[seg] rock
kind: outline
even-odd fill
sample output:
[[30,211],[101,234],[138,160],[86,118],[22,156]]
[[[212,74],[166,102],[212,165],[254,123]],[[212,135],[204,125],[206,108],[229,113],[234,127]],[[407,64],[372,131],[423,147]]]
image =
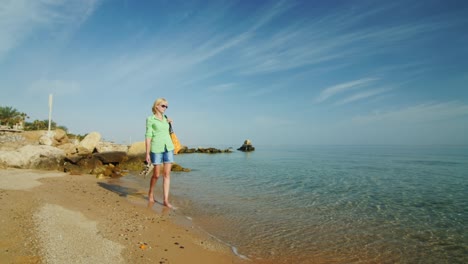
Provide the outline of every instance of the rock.
[[109,177],[103,176],[105,175],[101,173],[97,175],[96,178],[99,179],[106,179]]
[[77,164],[78,164],[81,159],[86,158],[86,156],[81,156],[76,154],[72,154],[70,155],[66,155],[64,160],[67,162],[69,162],[76,165]]
[[44,168],[46,164],[53,165],[54,169],[59,166],[60,166],[63,161],[65,154],[63,150],[51,146],[41,145],[26,145],[14,151],[0,151],[0,164],[3,164],[8,167],[25,168]]
[[171,168],[171,171],[180,172],[189,172],[192,171],[188,168],[184,168],[178,164],[176,163],[174,163]]
[[128,146],[127,145],[123,145],[110,142],[98,142],[97,147],[96,145],[96,150],[98,153],[111,152],[125,152],[125,154],[128,150]]
[[56,129],[54,132],[54,140],[61,144],[68,143],[68,139],[67,135],[65,131],[61,129]]
[[250,140],[248,139],[246,140],[245,140],[243,145],[239,148],[238,149],[238,150],[246,152],[254,151],[255,149],[252,145]]
[[83,158],[78,161],[77,165],[81,168],[83,172],[88,173],[95,174],[96,172],[101,170],[99,168],[103,166],[103,162],[98,158],[93,156],[89,156]]
[[128,159],[124,161],[120,164],[122,168],[122,169],[134,171],[142,171],[145,165],[145,157],[141,156],[140,157],[132,156],[128,156]]
[[25,137],[20,133],[4,132],[0,132],[0,150],[15,150],[27,144],[24,142],[26,141]]
[[194,153],[198,150],[194,148],[189,148],[186,146],[181,146],[183,147],[179,150],[178,154],[185,153]]
[[50,136],[46,135],[44,135],[39,138],[39,144],[42,145],[51,146],[53,145],[53,141]]
[[26,131],[22,132],[22,135],[26,140],[29,144],[38,144],[40,136],[41,137],[47,134],[47,131],[43,130],[38,130],[34,131]]
[[131,157],[137,156],[141,156],[145,157],[146,153],[146,146],[144,141],[140,141],[142,142],[136,142],[131,145],[128,150],[127,155]]
[[180,154],[185,153],[189,154],[190,153],[203,153],[207,154],[222,153],[230,153],[232,152],[231,148],[225,149],[219,149],[211,147],[205,148],[199,147],[195,149],[196,148],[190,148],[190,150],[187,146],[183,146],[179,151],[178,153]]
[[70,156],[74,154],[78,153],[77,145],[72,143],[64,143],[66,144],[58,145],[57,148],[61,149],[65,152],[66,156]]
[[115,151],[117,152],[113,152],[97,153],[93,154],[93,157],[95,157],[102,161],[103,164],[114,163],[120,163],[126,160],[127,158],[127,153],[125,152],[119,152]]
[[100,133],[96,132],[91,132],[79,143],[78,148],[78,152],[81,154],[89,154],[94,152],[94,150],[96,147],[101,138],[101,137]]
[[76,175],[87,174],[88,172],[86,171],[81,167],[75,164],[69,162],[65,162],[63,166],[63,171],[66,172],[71,173],[69,174]]
[[[223,150],[211,147],[209,148],[202,148],[200,147],[196,149],[195,152],[200,153],[206,153],[210,154],[217,153],[228,153],[232,152],[230,148],[226,149]],[[191,153],[191,151],[189,150],[185,150],[187,151],[183,153]]]

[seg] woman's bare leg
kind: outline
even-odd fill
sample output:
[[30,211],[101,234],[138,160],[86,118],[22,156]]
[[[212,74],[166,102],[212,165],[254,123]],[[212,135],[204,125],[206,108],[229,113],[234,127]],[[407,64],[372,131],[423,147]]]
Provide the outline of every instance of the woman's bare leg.
[[153,173],[150,182],[150,186],[148,196],[148,200],[149,202],[153,202],[155,201],[154,196],[154,187],[157,182],[158,179],[160,175],[160,165],[155,165],[153,169]]
[[170,180],[170,175],[172,164],[170,163],[165,163],[163,169],[163,185],[164,205],[168,207],[168,208],[172,208],[172,206],[169,202],[169,198]]

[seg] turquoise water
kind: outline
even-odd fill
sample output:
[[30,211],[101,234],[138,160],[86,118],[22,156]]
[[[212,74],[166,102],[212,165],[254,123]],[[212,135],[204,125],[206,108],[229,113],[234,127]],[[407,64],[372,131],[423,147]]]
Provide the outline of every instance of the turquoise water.
[[[238,152],[219,154],[184,154],[176,156],[176,162],[193,170],[188,173],[173,173],[171,185],[172,200],[177,209],[176,213],[191,218],[195,225],[236,248],[238,252],[252,260],[279,263],[468,263],[468,239],[466,226],[468,222],[468,147],[341,146],[318,146],[291,148],[257,146],[256,151],[249,153]],[[148,178],[143,181],[141,176],[129,175],[127,179],[140,182],[142,190],[146,190]]]

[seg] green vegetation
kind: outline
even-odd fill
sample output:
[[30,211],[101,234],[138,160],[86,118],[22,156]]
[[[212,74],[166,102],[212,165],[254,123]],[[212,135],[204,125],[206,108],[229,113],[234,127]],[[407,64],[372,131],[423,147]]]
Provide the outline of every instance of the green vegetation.
[[[35,120],[32,122],[25,122],[24,126],[24,130],[28,131],[35,130],[47,130],[48,128],[48,120]],[[52,121],[51,122],[51,129],[61,129],[67,132],[68,130],[66,127],[62,126],[57,126],[56,122]]]
[[[25,119],[30,118],[26,113],[20,112],[16,109],[12,107],[8,106],[6,107],[0,106],[0,125],[9,127],[10,128],[18,124],[21,124],[24,130],[28,131],[35,130],[48,130],[48,120],[35,120],[31,122],[25,122]],[[58,126],[55,121],[51,121],[51,129],[61,129],[68,133],[68,129],[64,126]]]
[[0,105],[0,125],[11,127],[19,123],[22,123],[26,118],[30,118],[27,116],[27,114],[20,112],[16,109],[12,107],[1,107]]

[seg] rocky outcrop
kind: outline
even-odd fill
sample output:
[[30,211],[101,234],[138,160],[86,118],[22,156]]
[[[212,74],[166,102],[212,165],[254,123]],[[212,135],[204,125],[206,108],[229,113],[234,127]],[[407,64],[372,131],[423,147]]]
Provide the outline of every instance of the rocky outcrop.
[[250,152],[255,150],[255,149],[252,145],[250,140],[248,139],[246,140],[245,140],[243,145],[239,148],[238,149],[238,150],[246,152]]
[[206,153],[210,154],[215,153],[229,153],[233,151],[230,149],[225,149],[223,150],[210,147],[211,148],[200,148],[200,147],[195,150],[196,153]]
[[[183,147],[179,150],[178,154],[182,154],[187,153],[185,154],[194,153],[204,153],[208,154],[221,153],[230,153],[232,152],[232,148],[224,149],[219,149],[211,147],[205,148],[201,147],[195,148],[189,148],[186,146],[181,146]],[[142,142],[136,142],[131,145],[127,153],[128,157],[142,157],[144,158],[146,154],[146,149],[145,142],[141,141]]]
[[214,154],[217,153],[230,153],[232,152],[232,148],[223,149],[219,149],[211,147],[205,148],[201,147],[195,148],[188,148],[187,146],[183,146],[179,151],[178,154],[182,154],[187,153],[185,154],[196,153]]
[[[59,170],[75,174],[94,174],[100,177],[119,177],[125,174],[125,171],[141,171],[144,167],[146,149],[144,141],[134,143],[130,146],[101,141],[101,135],[97,132],[89,133],[81,142],[77,139],[69,138],[64,130],[58,129],[51,131],[30,131],[10,132],[0,133],[0,168],[12,167],[19,168],[23,168],[55,170]],[[182,150],[178,153],[204,153],[208,154],[221,153],[231,153],[233,148],[223,149],[219,149],[210,147],[206,148],[190,148],[183,146]],[[190,169],[184,168],[177,164],[173,164],[172,171],[190,171]]]
[[2,150],[0,152],[0,163],[4,167],[27,168],[45,168],[49,167],[53,169],[59,168],[65,156],[65,152],[62,150],[51,146],[39,145],[26,145],[16,150],[12,150],[8,151]]

